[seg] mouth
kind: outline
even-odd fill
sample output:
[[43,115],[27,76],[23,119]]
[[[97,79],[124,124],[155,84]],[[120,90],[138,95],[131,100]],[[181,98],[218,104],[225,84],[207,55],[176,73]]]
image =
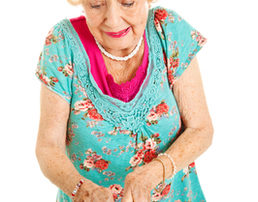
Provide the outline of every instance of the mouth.
[[124,36],[130,31],[131,27],[131,26],[127,28],[118,32],[105,32],[106,34],[110,36],[115,38],[119,38]]

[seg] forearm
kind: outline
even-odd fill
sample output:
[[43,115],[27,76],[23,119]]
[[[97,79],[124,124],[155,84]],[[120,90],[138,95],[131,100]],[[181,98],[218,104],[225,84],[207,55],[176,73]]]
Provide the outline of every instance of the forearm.
[[38,161],[41,169],[44,175],[53,183],[57,186],[68,195],[71,197],[71,193],[80,179],[84,179],[84,184],[88,184],[92,182],[80,175],[70,160],[66,155],[60,148],[56,147],[42,147],[39,149],[37,149],[37,153],[36,151]]
[[[211,129],[205,128],[207,129],[196,129],[186,128],[185,130],[165,152],[169,154],[173,159],[175,163],[177,172],[186,167],[195,160],[211,145],[213,133]],[[152,169],[154,173],[156,173],[159,182],[162,181],[163,177],[163,172],[161,172],[163,168],[161,163],[157,161],[152,161],[151,164]],[[172,174],[173,172],[171,163],[168,157],[164,156],[161,156],[157,158],[161,158],[165,164],[165,165],[167,169],[166,178]]]

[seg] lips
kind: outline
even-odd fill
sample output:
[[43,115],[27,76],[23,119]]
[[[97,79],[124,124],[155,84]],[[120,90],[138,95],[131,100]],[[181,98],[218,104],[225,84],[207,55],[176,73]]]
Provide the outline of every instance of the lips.
[[121,34],[126,31],[129,27],[125,29],[118,32],[105,32],[112,35],[117,35]]
[[118,32],[104,32],[107,34],[112,37],[115,37],[116,38],[124,36],[130,31],[131,27],[129,27],[125,29]]

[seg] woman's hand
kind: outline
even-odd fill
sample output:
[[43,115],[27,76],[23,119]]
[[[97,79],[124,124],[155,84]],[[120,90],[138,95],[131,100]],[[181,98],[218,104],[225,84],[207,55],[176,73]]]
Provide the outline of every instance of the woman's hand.
[[124,194],[121,202],[150,202],[151,200],[151,190],[157,186],[160,181],[156,171],[156,166],[152,166],[156,164],[156,162],[151,162],[149,163],[144,165],[140,167],[138,167],[132,172],[127,175],[125,179],[124,192]]
[[76,194],[74,199],[73,202],[104,202],[102,201],[109,202],[114,202],[113,195],[110,189],[102,186],[100,186],[92,182],[86,184],[84,183],[83,183]]

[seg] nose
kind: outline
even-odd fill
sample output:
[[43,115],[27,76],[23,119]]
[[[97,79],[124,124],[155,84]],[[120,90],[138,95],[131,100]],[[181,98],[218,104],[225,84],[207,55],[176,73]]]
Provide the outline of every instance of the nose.
[[121,14],[118,6],[114,3],[113,3],[109,5],[106,10],[105,15],[105,21],[104,21],[106,26],[112,28],[114,29],[112,30],[108,30],[111,31],[120,31],[120,30],[116,30],[117,27],[119,29],[121,24]]

